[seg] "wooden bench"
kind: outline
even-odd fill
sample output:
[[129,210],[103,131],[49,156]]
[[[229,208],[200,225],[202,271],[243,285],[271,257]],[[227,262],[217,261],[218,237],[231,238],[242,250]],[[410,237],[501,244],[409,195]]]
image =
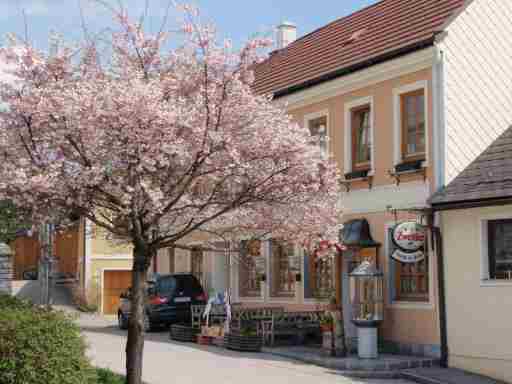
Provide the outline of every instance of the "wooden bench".
[[261,331],[265,345],[266,344],[274,347],[276,336],[291,336],[297,338],[297,344],[303,344],[307,335],[316,334],[320,334],[320,320],[324,313],[323,311],[300,311],[294,312],[274,313],[270,319],[261,322]]
[[262,334],[261,322],[271,320],[273,315],[281,314],[285,312],[283,307],[237,307],[232,309],[232,315],[230,327],[231,331],[240,332],[245,327],[254,327],[258,334]]

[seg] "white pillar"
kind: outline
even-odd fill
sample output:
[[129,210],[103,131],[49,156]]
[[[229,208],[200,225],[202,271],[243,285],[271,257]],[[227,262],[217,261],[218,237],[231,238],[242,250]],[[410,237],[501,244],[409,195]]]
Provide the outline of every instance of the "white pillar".
[[358,352],[359,358],[366,359],[374,359],[378,358],[377,333],[377,327],[358,327]]

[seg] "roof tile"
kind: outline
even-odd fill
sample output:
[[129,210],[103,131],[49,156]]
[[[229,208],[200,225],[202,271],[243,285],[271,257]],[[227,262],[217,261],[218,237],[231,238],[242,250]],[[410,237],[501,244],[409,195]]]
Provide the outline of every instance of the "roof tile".
[[334,72],[354,67],[384,55],[410,47],[414,47],[432,43],[436,33],[440,31],[451,16],[465,4],[465,0],[384,0],[333,22],[297,40],[284,49],[275,52],[256,68],[254,88],[258,93],[280,93],[290,88],[300,86]]

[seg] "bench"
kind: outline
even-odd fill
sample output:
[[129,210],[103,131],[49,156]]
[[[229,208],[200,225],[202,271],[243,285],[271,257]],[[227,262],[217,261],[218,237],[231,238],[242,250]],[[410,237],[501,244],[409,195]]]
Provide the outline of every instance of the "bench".
[[275,315],[284,313],[285,311],[283,307],[236,307],[232,309],[232,315],[230,327],[230,330],[239,332],[246,327],[254,327],[258,334],[262,335],[261,322],[269,320]]
[[274,313],[269,320],[263,320],[261,323],[261,332],[265,344],[272,346],[274,346],[276,337],[279,336],[291,336],[297,338],[297,344],[303,344],[307,335],[315,334],[315,335],[320,333],[320,321],[325,312],[322,311],[299,311],[295,312]]

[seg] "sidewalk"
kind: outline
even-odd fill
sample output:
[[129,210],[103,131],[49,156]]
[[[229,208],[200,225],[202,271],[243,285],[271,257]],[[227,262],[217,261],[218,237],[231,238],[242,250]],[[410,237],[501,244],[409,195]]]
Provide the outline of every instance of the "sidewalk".
[[277,348],[264,348],[264,352],[277,356],[289,358],[298,361],[335,370],[345,376],[361,378],[404,379],[422,384],[506,384],[496,380],[451,368],[446,369],[440,368],[438,360],[430,358],[381,354],[377,360],[363,360],[354,355],[346,358],[334,358],[321,356],[318,348],[306,347],[279,347]]
[[452,368],[443,369],[443,368],[421,368],[409,370],[402,372],[402,377],[422,384],[505,384],[490,378],[489,378],[473,374]]

